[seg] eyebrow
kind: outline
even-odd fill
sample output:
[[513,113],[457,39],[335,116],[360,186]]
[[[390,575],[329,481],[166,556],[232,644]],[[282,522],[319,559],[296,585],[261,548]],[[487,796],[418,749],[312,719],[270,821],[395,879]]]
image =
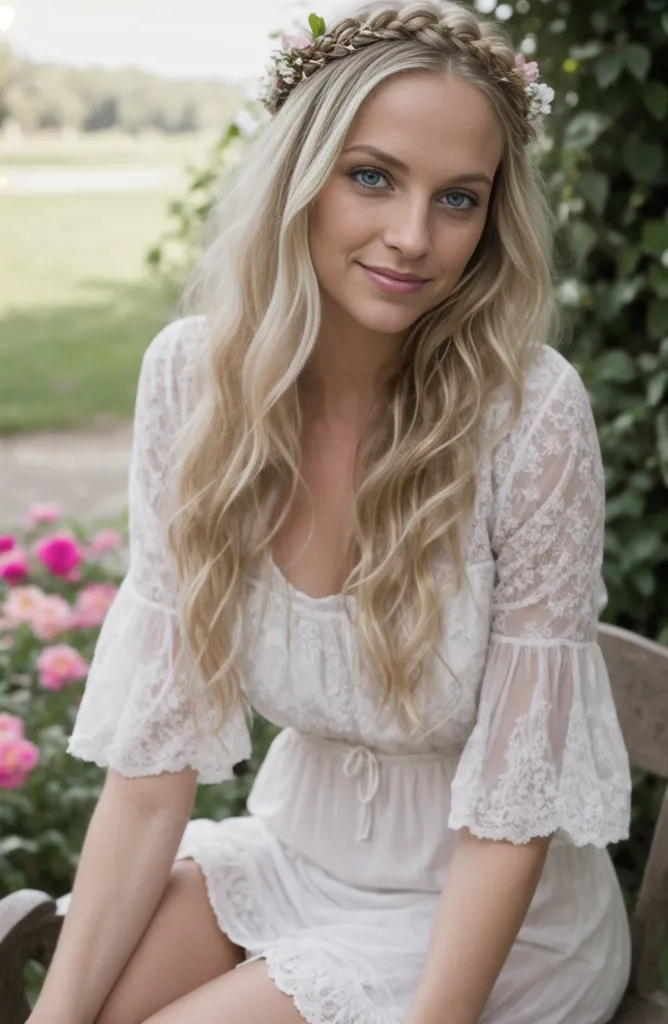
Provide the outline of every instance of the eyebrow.
[[[395,167],[405,173],[409,173],[410,169],[409,166],[399,159],[373,146],[360,144],[348,147],[343,152],[344,154],[356,151],[364,151],[376,157],[380,160]],[[482,172],[473,172],[454,176],[457,182],[483,182],[492,187],[493,183],[489,176]]]

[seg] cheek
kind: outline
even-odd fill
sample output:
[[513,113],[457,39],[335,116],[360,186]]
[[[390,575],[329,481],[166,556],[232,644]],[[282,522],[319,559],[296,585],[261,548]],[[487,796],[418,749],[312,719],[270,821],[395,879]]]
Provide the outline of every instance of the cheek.
[[482,236],[485,225],[485,218],[480,217],[461,224],[449,230],[444,230],[440,243],[441,265],[448,271],[455,273],[461,273],[471,258]]

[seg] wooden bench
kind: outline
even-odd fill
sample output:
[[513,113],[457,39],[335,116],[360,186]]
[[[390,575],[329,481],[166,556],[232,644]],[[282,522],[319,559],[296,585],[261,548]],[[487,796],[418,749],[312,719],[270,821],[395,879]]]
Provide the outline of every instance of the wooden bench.
[[[609,671],[619,717],[632,763],[661,778],[668,779],[668,649],[623,629],[601,624],[599,639]],[[612,1024],[668,1024],[668,998],[660,989],[660,956],[668,931],[668,788],[657,821],[632,922],[633,956],[632,976],[628,994]],[[42,892],[22,890],[0,900],[0,1017],[2,1024],[22,1024],[30,1014],[23,979],[23,971],[27,961],[34,960],[48,967],[60,931],[68,897],[55,901]]]

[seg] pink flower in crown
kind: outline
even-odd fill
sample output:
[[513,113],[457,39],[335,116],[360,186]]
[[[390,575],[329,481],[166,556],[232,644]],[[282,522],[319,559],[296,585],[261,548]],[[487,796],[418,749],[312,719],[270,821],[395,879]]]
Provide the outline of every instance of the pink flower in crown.
[[60,690],[67,684],[84,678],[88,675],[89,665],[79,653],[67,644],[61,644],[45,648],[36,661],[40,685],[44,688],[56,691]]
[[29,574],[29,569],[27,553],[23,548],[16,546],[13,549],[0,555],[0,579],[4,580],[9,586],[15,586],[21,583]]
[[41,504],[35,503],[30,506],[27,514],[26,521],[28,526],[33,527],[41,523],[51,523],[57,521],[60,517],[60,509],[58,505],[54,504]]
[[313,44],[313,38],[311,34],[305,30],[292,34],[283,34],[281,43],[282,51],[287,52],[297,49],[304,49]]
[[21,736],[3,738],[0,734],[0,789],[11,790],[19,788],[25,782],[28,773],[35,768],[39,760],[39,750],[35,745],[26,740]]
[[77,567],[83,556],[75,538],[66,531],[61,531],[49,537],[43,538],[35,543],[33,551],[38,560],[56,576],[68,578]]
[[111,584],[99,583],[92,583],[82,589],[76,599],[73,625],[77,628],[85,629],[100,626],[104,620],[117,593],[117,587]]
[[45,595],[38,605],[32,617],[30,624],[33,632],[38,639],[45,641],[49,641],[72,628],[74,623],[74,614],[71,605],[63,598],[58,595]]
[[539,75],[539,67],[537,62],[527,62],[523,54],[517,53],[515,59],[516,68],[522,71],[527,84],[528,85],[532,85],[537,82]]
[[15,538],[11,535],[0,535],[0,554],[2,554],[12,550],[16,545]]
[[88,547],[87,555],[100,555],[112,550],[116,550],[121,547],[122,541],[120,533],[113,529],[106,529],[100,531],[93,536]]

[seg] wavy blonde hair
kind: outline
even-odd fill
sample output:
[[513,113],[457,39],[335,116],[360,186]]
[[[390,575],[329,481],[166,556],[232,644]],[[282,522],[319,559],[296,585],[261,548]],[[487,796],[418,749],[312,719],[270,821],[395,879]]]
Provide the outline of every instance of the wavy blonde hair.
[[[182,629],[205,690],[215,695],[223,721],[243,698],[240,652],[247,640],[244,628],[250,576],[261,566],[270,580],[272,542],[288,515],[301,479],[303,372],[318,342],[322,303],[307,241],[309,209],[334,167],[358,108],[378,84],[401,72],[448,72],[476,85],[489,98],[504,129],[505,143],[485,230],[474,255],[453,293],[412,325],[397,372],[385,383],[381,401],[362,431],[355,458],[356,488],[343,594],[354,597],[358,656],[375,679],[380,705],[389,701],[407,729],[420,727],[417,698],[425,658],[436,651],[445,601],[464,583],[463,528],[473,509],[478,463],[494,441],[485,427],[485,413],[502,388],[511,399],[507,430],[520,412],[524,373],[552,332],[554,315],[550,275],[552,226],[528,144],[525,97],[506,75],[515,64],[513,48],[499,27],[457,4],[435,0],[359,2],[326,31],[355,39],[356,18],[383,38],[329,63],[295,87],[226,182],[209,225],[210,242],[186,292],[184,311],[206,315],[206,340],[199,365],[199,399],[184,436],[177,477],[177,507],[168,527],[178,570]],[[444,559],[452,570],[445,586],[435,580],[434,561]]]

